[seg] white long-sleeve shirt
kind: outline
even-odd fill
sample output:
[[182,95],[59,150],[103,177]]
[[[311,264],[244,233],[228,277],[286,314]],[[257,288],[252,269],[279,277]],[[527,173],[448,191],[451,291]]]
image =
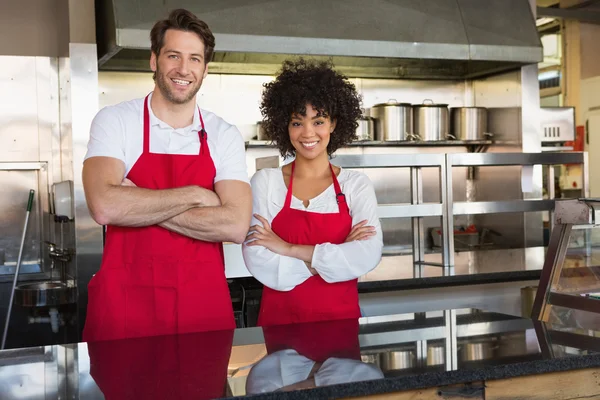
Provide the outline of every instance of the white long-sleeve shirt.
[[[342,169],[338,177],[338,181],[346,199],[352,219],[352,226],[364,220],[368,221],[367,225],[376,227],[376,235],[366,240],[338,244],[324,243],[315,246],[311,265],[325,281],[330,283],[346,281],[357,278],[375,268],[380,263],[383,245],[381,225],[377,215],[377,202],[373,185],[366,175],[358,171]],[[243,258],[248,269],[254,277],[266,286],[279,291],[289,291],[312,276],[303,260],[279,255],[262,246],[248,246],[244,244],[242,248]],[[271,223],[284,206],[287,190],[281,168],[267,168],[259,171],[251,178],[253,197],[253,213],[261,215]],[[301,201],[292,195],[291,208],[308,212],[323,213],[335,213],[339,211],[333,183],[323,192],[311,200],[307,209]],[[253,217],[251,225],[260,224],[257,219]]]

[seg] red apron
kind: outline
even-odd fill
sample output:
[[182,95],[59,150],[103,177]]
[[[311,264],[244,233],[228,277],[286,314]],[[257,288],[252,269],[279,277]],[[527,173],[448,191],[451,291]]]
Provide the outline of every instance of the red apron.
[[[341,319],[355,319],[360,317],[360,313],[357,286],[357,279],[343,282],[327,283],[318,274],[311,277],[290,291],[277,291],[265,286],[263,290],[258,323],[261,326]],[[330,164],[333,183],[340,212],[327,214],[307,212],[290,208],[291,203],[295,162],[294,162],[284,206],[272,221],[272,229],[280,238],[289,243],[304,245],[315,245],[325,243],[340,244],[345,241],[352,227],[352,221],[344,195],[341,190],[333,169]]]
[[227,375],[233,337],[233,330],[176,335],[159,336],[87,343],[90,360],[90,375],[107,400],[152,400],[175,399],[179,400],[196,399],[212,399],[226,396]]
[[[88,301],[86,321],[83,336],[83,341],[92,341],[229,329],[235,328],[231,299],[225,276],[222,244],[197,240],[172,232],[157,225],[143,227],[130,227],[108,226],[101,268],[88,285]],[[213,190],[216,170],[210,154],[201,114],[200,148],[199,155],[184,155],[156,154],[150,152],[150,121],[147,96],[144,102],[143,152],[127,176],[138,187],[158,190],[194,185]]]
[[358,319],[345,319],[343,320],[325,321],[297,324],[265,326],[263,332],[265,343],[268,354],[287,349],[292,349],[313,361],[321,363],[332,357],[360,360],[359,329]]

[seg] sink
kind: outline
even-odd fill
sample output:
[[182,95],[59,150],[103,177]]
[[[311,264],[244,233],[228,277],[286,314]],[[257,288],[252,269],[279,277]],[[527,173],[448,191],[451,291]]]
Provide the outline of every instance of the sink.
[[76,303],[77,297],[77,289],[74,285],[57,281],[46,281],[42,282],[26,283],[18,285],[15,289],[15,304],[25,307],[53,307],[61,305]]

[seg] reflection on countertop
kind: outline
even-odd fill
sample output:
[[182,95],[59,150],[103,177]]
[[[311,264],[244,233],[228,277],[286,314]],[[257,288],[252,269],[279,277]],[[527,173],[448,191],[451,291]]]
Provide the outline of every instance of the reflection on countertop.
[[0,392],[4,399],[70,398],[75,399],[138,399],[235,397],[253,394],[259,398],[308,399],[366,395],[457,384],[595,367],[600,367],[600,332],[589,328],[598,325],[598,319],[565,310],[556,310],[551,322],[547,323],[474,309],[460,309],[305,324],[239,329],[234,331],[201,333],[19,349],[0,352]]

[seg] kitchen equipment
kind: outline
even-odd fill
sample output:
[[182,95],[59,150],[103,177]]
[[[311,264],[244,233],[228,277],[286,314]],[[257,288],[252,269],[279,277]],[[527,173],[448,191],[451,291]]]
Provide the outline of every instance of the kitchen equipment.
[[66,304],[72,304],[76,302],[77,294],[77,289],[72,282],[65,283],[58,281],[50,281],[46,282],[39,282],[23,284],[19,285],[15,291],[15,303],[24,307],[54,307]]
[[72,220],[74,217],[73,186],[73,181],[61,181],[63,182],[58,182],[52,185],[52,204],[51,213],[55,215],[67,217],[68,220]]
[[399,370],[411,368],[415,366],[416,357],[414,351],[410,349],[406,349],[402,350],[399,350],[381,353],[380,358],[380,366],[382,371]]
[[450,139],[449,132],[449,113],[447,104],[435,104],[431,99],[427,99],[421,104],[412,105],[413,109],[414,134],[418,140],[429,141],[438,141]]
[[412,139],[413,135],[413,114],[411,105],[408,103],[398,103],[395,99],[391,99],[387,102],[374,105],[371,110],[371,115],[375,120],[375,139],[381,141],[399,141]]
[[541,123],[542,133],[542,142],[558,142],[571,141],[575,140],[575,111],[573,107],[541,107],[539,110],[539,115]]
[[380,365],[380,361],[381,355],[380,353],[376,353],[374,354],[361,354],[361,361],[365,363],[367,363],[374,364],[378,366]]
[[461,361],[478,361],[492,358],[495,350],[497,346],[493,338],[491,339],[471,339],[467,342],[463,343],[459,352]]
[[34,195],[35,192],[32,188],[29,193],[24,225],[18,257],[14,276],[12,286],[5,323],[1,346],[0,349],[4,349],[7,335],[8,329],[12,308],[18,276],[22,260],[22,256],[24,247],[27,230],[27,227],[33,203]]
[[260,121],[256,123],[256,132],[257,140],[262,141],[264,141],[269,140],[264,129],[263,123]]
[[356,141],[370,141],[374,140],[375,119],[367,115],[364,115],[359,118],[358,123],[358,127],[356,131],[356,135],[357,137]]
[[[470,250],[481,244],[481,238],[478,230],[473,224],[468,226],[457,226],[454,230],[454,241],[456,250]],[[442,227],[431,228],[431,236],[434,247],[442,247]]]
[[443,365],[445,362],[445,349],[444,345],[440,344],[434,344],[428,346],[427,351],[427,358],[426,362],[427,366]]
[[450,109],[450,121],[451,127],[450,138],[463,141],[469,141],[489,139],[493,135],[487,132],[488,128],[487,119],[487,109],[483,107],[456,107]]

